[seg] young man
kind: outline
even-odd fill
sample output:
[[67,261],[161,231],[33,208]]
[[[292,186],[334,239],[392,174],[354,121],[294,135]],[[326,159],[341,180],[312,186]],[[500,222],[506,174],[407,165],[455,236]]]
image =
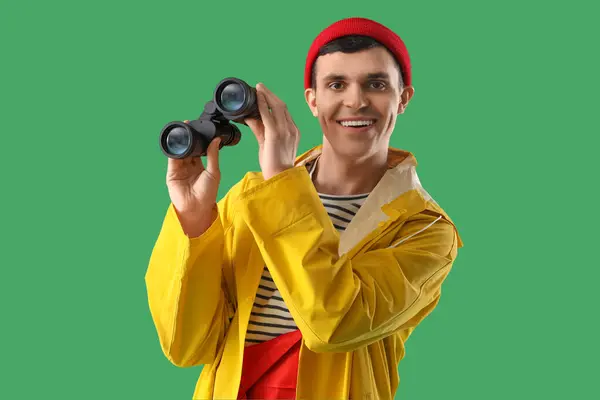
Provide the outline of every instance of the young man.
[[410,152],[388,147],[398,115],[402,115],[414,93],[408,53],[401,39],[386,27],[369,19],[351,18],[334,23],[318,35],[308,53],[305,72],[306,102],[323,130],[323,144],[296,158],[299,133],[284,103],[263,85],[257,85],[260,120],[246,120],[258,140],[261,173],[250,172],[216,204],[219,179],[218,138],[209,146],[206,169],[200,160],[169,160],[167,182],[171,201],[146,274],[150,308],[163,352],[173,364],[184,367],[204,364],[193,399],[392,399],[399,385],[398,366],[405,353],[405,342],[414,329],[438,305],[442,285],[462,244],[453,222],[423,188],[416,173],[416,160]]

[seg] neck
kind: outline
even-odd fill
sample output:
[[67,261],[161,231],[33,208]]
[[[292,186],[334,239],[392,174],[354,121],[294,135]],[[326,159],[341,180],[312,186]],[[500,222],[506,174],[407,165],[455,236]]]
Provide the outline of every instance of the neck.
[[338,155],[324,147],[313,175],[313,180],[315,187],[319,193],[333,195],[354,195],[367,193],[372,191],[383,176],[387,170],[387,150],[357,159],[345,158]]

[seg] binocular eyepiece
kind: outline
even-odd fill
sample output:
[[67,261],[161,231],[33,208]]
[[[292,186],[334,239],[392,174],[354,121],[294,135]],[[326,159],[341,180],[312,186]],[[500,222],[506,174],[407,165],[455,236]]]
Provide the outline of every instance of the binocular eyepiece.
[[205,104],[203,113],[198,118],[187,123],[180,121],[173,121],[164,126],[160,134],[160,146],[162,151],[167,157],[179,159],[190,157],[205,156],[209,143],[217,137],[222,137],[220,147],[237,145],[241,138],[241,130],[230,122],[234,122],[246,125],[243,119],[250,118],[261,119],[257,104],[256,89],[239,78],[226,78],[217,84],[213,94],[213,99]]

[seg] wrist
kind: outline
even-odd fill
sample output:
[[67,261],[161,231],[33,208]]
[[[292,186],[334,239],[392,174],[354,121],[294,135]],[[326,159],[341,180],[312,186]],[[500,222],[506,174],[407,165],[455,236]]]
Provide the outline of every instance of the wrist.
[[201,209],[192,211],[180,212],[176,209],[175,210],[183,232],[190,238],[200,237],[214,222],[218,216],[218,208],[215,204],[212,208],[206,209]]
[[267,180],[272,178],[279,174],[288,170],[294,167],[293,165],[289,166],[280,166],[276,168],[269,169],[263,172],[263,176],[264,180]]

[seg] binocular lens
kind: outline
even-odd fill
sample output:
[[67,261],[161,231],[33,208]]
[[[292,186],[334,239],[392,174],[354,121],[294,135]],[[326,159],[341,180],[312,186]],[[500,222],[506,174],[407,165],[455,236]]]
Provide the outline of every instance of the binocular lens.
[[221,91],[220,102],[223,108],[230,112],[234,112],[239,110],[243,107],[245,100],[245,93],[244,89],[240,84],[236,83],[232,83],[228,85]]
[[166,140],[166,145],[167,149],[171,154],[180,155],[184,153],[189,147],[191,142],[191,138],[187,130],[181,127],[174,127],[168,134]]

